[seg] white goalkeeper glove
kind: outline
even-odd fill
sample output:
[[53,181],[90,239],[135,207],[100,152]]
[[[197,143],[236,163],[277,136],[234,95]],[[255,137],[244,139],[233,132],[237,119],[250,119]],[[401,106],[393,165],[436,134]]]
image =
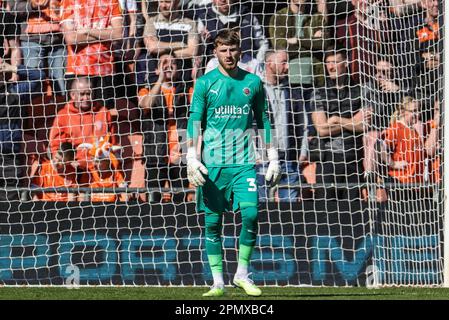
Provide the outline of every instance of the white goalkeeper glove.
[[206,180],[203,174],[206,175],[208,174],[208,170],[197,158],[196,151],[195,147],[189,147],[187,153],[187,176],[190,183],[195,187],[202,186],[205,184]]
[[274,186],[278,184],[281,177],[281,171],[277,150],[273,147],[269,149],[268,148],[267,152],[269,163],[269,165],[267,169],[265,178],[268,183],[272,186]]

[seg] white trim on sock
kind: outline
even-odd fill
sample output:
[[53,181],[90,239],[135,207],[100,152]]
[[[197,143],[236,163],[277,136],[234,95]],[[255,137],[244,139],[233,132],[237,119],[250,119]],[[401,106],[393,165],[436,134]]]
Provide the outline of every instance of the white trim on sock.
[[223,287],[224,287],[224,284],[223,273],[213,273],[214,285],[214,286]]
[[238,278],[246,278],[248,275],[248,267],[249,266],[245,265],[238,264],[238,267],[235,276]]

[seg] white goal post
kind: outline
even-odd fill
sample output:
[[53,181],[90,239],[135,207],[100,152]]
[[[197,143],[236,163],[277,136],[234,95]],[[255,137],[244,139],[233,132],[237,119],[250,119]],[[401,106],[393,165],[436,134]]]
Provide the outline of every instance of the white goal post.
[[[443,184],[444,192],[444,214],[444,239],[449,239],[449,197],[448,192],[446,186],[449,186],[449,178],[444,174],[444,180]],[[444,57],[444,83],[443,87],[444,93],[444,106],[445,110],[448,102],[449,92],[445,85],[449,83],[449,65],[446,60],[448,58]],[[447,254],[445,254],[444,263],[444,287],[449,287],[449,263],[448,259]],[[447,140],[449,136],[449,126],[447,125],[449,122],[449,117],[447,112],[444,112],[443,124],[444,128],[444,137],[443,144],[445,145]],[[448,37],[446,37],[446,33],[448,33],[448,26],[445,22],[444,37],[444,53],[449,47]],[[444,241],[444,253],[449,252],[449,241]],[[444,13],[448,12],[449,8],[449,3],[446,1],[444,1]],[[444,165],[443,172],[447,172],[447,168],[448,164],[447,161],[443,161]],[[444,159],[449,159],[449,154],[445,147]],[[446,20],[446,13],[444,16],[444,20]]]

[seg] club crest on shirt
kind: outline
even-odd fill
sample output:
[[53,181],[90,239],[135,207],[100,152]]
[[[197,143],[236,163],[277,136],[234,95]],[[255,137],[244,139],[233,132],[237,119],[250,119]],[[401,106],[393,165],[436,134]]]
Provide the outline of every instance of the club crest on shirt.
[[247,87],[246,86],[243,90],[243,93],[247,96],[249,96],[251,92],[249,88]]

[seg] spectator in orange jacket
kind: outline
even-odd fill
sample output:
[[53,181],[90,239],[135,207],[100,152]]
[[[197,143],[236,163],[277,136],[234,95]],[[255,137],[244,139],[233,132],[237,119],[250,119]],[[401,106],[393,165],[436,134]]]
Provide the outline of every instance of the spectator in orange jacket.
[[395,182],[404,183],[420,183],[428,180],[429,174],[427,166],[425,164],[425,159],[435,155],[435,146],[437,145],[438,137],[439,112],[436,112],[436,119],[428,123],[424,123],[419,120],[420,111],[418,101],[407,95],[393,116],[390,127],[386,129],[383,135],[386,148],[391,154],[384,155],[384,159],[388,167],[388,174]]
[[[51,160],[44,160],[39,169],[37,174],[33,179],[33,184],[38,187],[47,188],[59,188],[63,187],[70,188],[74,188],[78,187],[77,178],[77,171],[73,164],[75,157],[75,151],[71,143],[65,141],[52,156]],[[33,198],[34,200],[53,201],[72,201],[76,200],[76,195],[73,193],[63,193],[59,192],[55,193],[39,192]]]
[[[72,83],[71,90],[69,94],[71,100],[57,114],[50,132],[50,150],[53,155],[56,152],[62,142],[71,142],[76,149],[82,143],[89,143],[108,135],[112,136],[110,142],[115,145],[117,144],[117,139],[115,135],[116,129],[112,122],[111,115],[109,111],[103,106],[92,101],[91,83],[88,78],[76,78]],[[86,149],[78,149],[76,159],[81,169],[86,170],[88,166],[88,162],[92,160]]]

